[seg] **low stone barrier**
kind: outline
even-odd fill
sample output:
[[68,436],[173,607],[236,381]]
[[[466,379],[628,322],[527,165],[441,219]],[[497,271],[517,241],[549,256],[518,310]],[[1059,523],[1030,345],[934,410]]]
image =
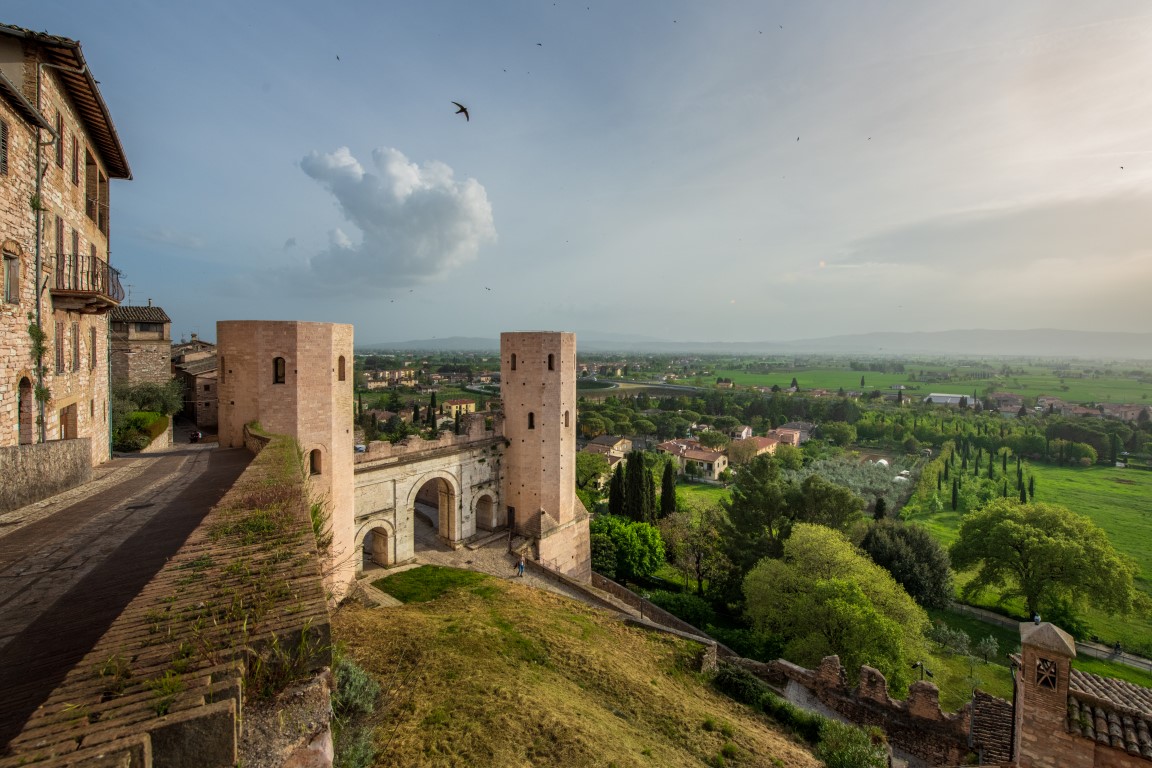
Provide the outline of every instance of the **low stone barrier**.
[[11,511],[70,489],[89,481],[92,475],[90,437],[66,440],[56,440],[43,443],[12,446],[0,448],[0,479],[0,513]]

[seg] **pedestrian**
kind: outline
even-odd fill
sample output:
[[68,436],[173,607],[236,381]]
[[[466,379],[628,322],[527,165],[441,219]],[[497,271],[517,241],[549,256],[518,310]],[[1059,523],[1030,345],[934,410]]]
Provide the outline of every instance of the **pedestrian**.
[[525,565],[525,560],[523,554],[519,558],[516,568],[518,577],[523,577],[524,573]]

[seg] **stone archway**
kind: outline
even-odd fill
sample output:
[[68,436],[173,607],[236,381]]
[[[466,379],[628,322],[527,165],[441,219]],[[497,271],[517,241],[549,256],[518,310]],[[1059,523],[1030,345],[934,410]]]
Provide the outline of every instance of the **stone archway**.
[[369,561],[381,567],[389,567],[395,563],[395,542],[392,533],[382,525],[375,525],[365,533],[361,547],[363,561]]
[[415,517],[420,515],[434,527],[441,541],[452,544],[461,539],[459,512],[459,495],[454,478],[450,475],[436,473],[426,478],[422,478],[414,487],[407,506]]
[[477,528],[488,531],[496,530],[506,524],[506,520],[501,519],[499,508],[490,493],[482,493],[476,499],[474,509]]

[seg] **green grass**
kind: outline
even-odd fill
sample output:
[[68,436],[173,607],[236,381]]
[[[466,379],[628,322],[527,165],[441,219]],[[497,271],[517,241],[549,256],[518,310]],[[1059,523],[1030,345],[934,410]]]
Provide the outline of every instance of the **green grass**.
[[[778,385],[786,389],[794,376],[802,391],[819,388],[835,391],[841,388],[859,391],[886,390],[893,384],[903,384],[919,388],[911,394],[922,396],[933,391],[969,394],[974,386],[982,393],[988,385],[995,385],[996,391],[1016,393],[1029,398],[1045,395],[1058,397],[1068,402],[1138,403],[1152,401],[1152,385],[1144,384],[1118,373],[1110,373],[1094,378],[1076,378],[1066,375],[1063,380],[1050,369],[1036,366],[1024,366],[1025,374],[986,379],[970,377],[976,370],[938,365],[928,365],[912,362],[905,373],[886,373],[853,371],[847,368],[783,368],[766,373],[753,373],[741,370],[719,369],[702,381],[707,386],[713,386],[717,377],[730,378],[739,387]],[[920,371],[948,372],[952,380],[945,382],[915,382],[910,377]],[[865,386],[861,388],[860,379],[863,374]]]
[[729,492],[727,488],[720,486],[701,483],[686,482],[680,481],[677,486],[677,494],[689,501],[701,505],[718,505],[723,500],[729,498]]
[[429,602],[452,590],[479,585],[491,578],[487,575],[475,572],[429,565],[425,565],[417,568],[386,577],[373,582],[373,586],[405,603]]
[[[1080,468],[1032,464],[1026,470],[1036,478],[1036,501],[1059,504],[1091,519],[1103,529],[1117,550],[1133,558],[1139,567],[1136,586],[1152,597],[1152,473],[1136,470],[1099,466]],[[1125,646],[1145,655],[1152,655],[1152,617],[1134,614],[1129,616],[1110,616],[1098,610],[1087,609],[1084,614],[1089,632],[1082,640],[1097,638],[1109,644],[1118,640]],[[955,539],[963,516],[950,510],[938,514],[913,516],[909,521],[923,525],[944,545],[950,545]],[[1021,600],[1002,600],[999,594],[986,592],[972,600],[974,604],[1002,613],[1023,617],[1027,613]],[[957,574],[957,591],[975,576],[973,572]]]
[[1152,534],[1152,472],[1100,466],[1077,468],[1031,464],[1028,471],[1036,477],[1036,501],[1059,504],[1091,519],[1104,530],[1116,548],[1136,561],[1140,569],[1139,587],[1152,595]]

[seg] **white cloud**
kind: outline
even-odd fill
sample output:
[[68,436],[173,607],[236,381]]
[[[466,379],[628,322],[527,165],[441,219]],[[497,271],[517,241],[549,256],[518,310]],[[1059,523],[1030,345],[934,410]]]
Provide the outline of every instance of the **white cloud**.
[[456,180],[452,168],[439,161],[416,164],[395,148],[378,148],[372,152],[372,169],[365,169],[346,146],[331,153],[312,152],[301,161],[302,170],[332,193],[347,223],[359,231],[359,243],[339,228],[330,233],[330,248],[311,259],[309,279],[347,287],[379,288],[425,282],[441,278],[463,264],[475,259],[481,246],[496,239],[492,210],[483,186],[474,179]]

